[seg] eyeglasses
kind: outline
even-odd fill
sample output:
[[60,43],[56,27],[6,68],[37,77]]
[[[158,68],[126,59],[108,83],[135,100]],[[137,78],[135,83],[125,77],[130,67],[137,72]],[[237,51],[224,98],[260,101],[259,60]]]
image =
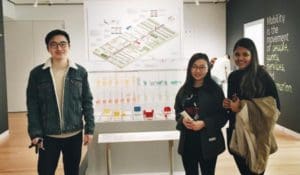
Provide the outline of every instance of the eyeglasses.
[[57,49],[59,45],[61,48],[66,48],[68,46],[68,42],[64,41],[63,41],[58,43],[56,42],[51,42],[49,43],[49,47],[53,49]]
[[191,69],[194,70],[192,71],[198,70],[202,71],[208,68],[208,66],[202,65],[201,66],[193,65]]
[[239,56],[247,57],[251,56],[251,53],[250,52],[246,52],[238,53],[240,52],[235,52],[234,55],[236,57],[241,57]]

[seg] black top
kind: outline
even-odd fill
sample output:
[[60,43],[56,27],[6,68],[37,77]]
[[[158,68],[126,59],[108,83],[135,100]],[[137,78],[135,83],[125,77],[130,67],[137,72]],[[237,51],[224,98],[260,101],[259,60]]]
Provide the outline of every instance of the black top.
[[[252,98],[258,98],[270,96],[274,97],[277,103],[277,108],[280,109],[280,103],[276,86],[273,80],[266,70],[264,68],[260,67],[258,71],[257,77],[259,81],[263,82],[263,93],[260,95],[256,95]],[[240,100],[247,99],[241,92],[241,89],[240,84],[242,80],[242,78],[246,72],[246,70],[236,70],[229,75],[228,82],[228,98],[232,99],[235,93]],[[229,112],[229,126],[230,128],[234,128],[235,120],[235,113],[233,112]]]
[[201,87],[197,87],[199,88],[193,88],[189,97],[188,95],[187,98],[183,99],[182,104],[182,106],[187,113],[195,120],[199,120],[200,118],[199,114],[200,112],[199,104],[198,99],[199,99],[198,95],[198,91],[201,91]]
[[[221,132],[221,128],[225,125],[226,121],[226,114],[224,108],[222,107],[222,103],[224,96],[222,89],[214,82],[210,83],[206,82],[208,83],[198,88],[193,88],[190,90],[185,90],[181,89],[177,94],[174,107],[175,109],[177,125],[177,129],[181,131],[180,139],[179,143],[178,152],[181,154],[193,154],[207,158],[215,157],[224,150],[225,146],[223,136]],[[185,110],[194,120],[203,120],[205,124],[204,128],[198,131],[194,131],[186,128],[182,122],[182,117],[180,113]]]

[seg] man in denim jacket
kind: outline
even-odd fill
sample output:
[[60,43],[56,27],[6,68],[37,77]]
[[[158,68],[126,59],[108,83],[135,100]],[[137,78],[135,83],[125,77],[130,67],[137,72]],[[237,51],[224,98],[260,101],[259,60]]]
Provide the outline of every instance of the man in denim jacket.
[[[54,175],[61,151],[63,155],[63,159],[65,175],[78,175],[81,156],[82,142],[86,145],[92,141],[94,129],[94,119],[92,99],[92,95],[89,87],[87,71],[81,66],[75,63],[69,58],[70,44],[70,40],[69,36],[65,31],[59,30],[53,30],[47,34],[45,41],[47,49],[51,56],[45,63],[34,68],[30,73],[27,89],[28,128],[29,135],[31,139],[32,145],[36,146],[39,152],[38,163],[38,175]],[[84,138],[82,133],[84,127]],[[83,125],[83,118],[85,122]]]

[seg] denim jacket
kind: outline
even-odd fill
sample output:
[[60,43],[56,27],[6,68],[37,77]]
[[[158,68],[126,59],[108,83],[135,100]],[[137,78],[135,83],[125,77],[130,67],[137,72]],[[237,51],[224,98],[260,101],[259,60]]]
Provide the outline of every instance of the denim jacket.
[[83,117],[84,115],[85,127],[84,125],[85,134],[93,134],[94,130],[94,114],[92,100],[93,99],[88,82],[88,73],[83,67],[69,60],[69,68],[65,78],[64,93],[63,100],[62,117],[60,117],[53,80],[50,69],[51,60],[50,59],[45,63],[34,68],[30,73],[27,89],[28,128],[30,138],[42,137],[46,135],[56,135],[78,131],[83,129]]

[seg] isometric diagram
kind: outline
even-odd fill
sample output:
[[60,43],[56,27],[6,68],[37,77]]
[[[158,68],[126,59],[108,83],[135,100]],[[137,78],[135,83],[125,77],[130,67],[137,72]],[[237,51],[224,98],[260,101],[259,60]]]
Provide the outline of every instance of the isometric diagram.
[[123,68],[136,60],[140,58],[147,53],[176,37],[177,33],[172,30],[164,25],[159,23],[152,19],[148,18],[135,26],[128,26],[123,33],[107,42],[94,50],[93,53],[99,57],[107,61],[120,68]]

